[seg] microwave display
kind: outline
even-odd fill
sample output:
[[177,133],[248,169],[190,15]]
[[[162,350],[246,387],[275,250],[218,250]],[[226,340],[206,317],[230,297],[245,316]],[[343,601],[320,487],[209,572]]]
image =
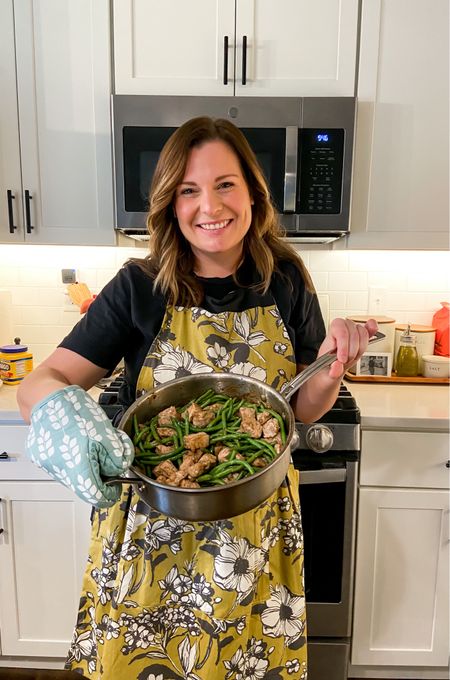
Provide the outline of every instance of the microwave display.
[[301,129],[299,133],[298,155],[300,171],[298,177],[298,208],[297,212],[304,214],[339,214],[341,210],[343,158],[344,150],[344,129]]

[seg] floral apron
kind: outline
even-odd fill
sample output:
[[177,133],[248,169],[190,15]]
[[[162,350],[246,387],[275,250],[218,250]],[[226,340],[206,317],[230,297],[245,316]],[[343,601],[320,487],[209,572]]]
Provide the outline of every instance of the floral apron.
[[[93,680],[280,680],[290,678],[307,679],[305,609],[303,577],[303,540],[299,506],[298,475],[291,464],[288,475],[279,489],[257,508],[239,516],[216,522],[188,522],[166,516],[148,507],[130,487],[124,487],[121,499],[111,509],[94,511],[89,560],[84,579],[78,619],[66,666]],[[252,376],[278,388],[295,374],[296,366],[292,344],[275,304],[239,312],[221,312],[214,314],[200,308],[169,307],[161,329],[149,351],[138,380],[137,394],[181,375],[222,371]]]

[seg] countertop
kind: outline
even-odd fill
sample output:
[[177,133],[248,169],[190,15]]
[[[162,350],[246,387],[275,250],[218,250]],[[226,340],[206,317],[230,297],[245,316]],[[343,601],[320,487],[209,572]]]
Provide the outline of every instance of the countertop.
[[[421,385],[357,383],[345,381],[346,385],[355,398],[361,412],[362,424],[363,428],[418,429],[427,429],[449,431],[450,403],[450,390],[448,385]],[[1,385],[0,390],[0,418],[2,422],[18,423],[23,422],[17,406],[16,399],[17,387]],[[90,392],[95,399],[99,391],[98,388],[93,388]]]

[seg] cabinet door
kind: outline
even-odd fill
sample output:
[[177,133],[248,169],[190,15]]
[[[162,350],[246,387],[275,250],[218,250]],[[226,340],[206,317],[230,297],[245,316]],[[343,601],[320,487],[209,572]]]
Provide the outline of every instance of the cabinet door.
[[[14,3],[18,103],[24,201],[24,215],[29,210],[29,220],[25,219],[25,241],[33,243],[76,244],[114,244],[110,114],[109,4],[107,0],[19,0]],[[29,196],[28,206],[25,196],[26,191]]]
[[448,162],[449,144],[449,0],[367,0],[363,0],[362,11],[355,156],[351,232],[346,246],[353,248],[444,249],[449,248],[449,166]]
[[[234,88],[234,25],[235,19],[234,0],[193,0],[184,3],[177,0],[114,0],[114,37],[115,93],[120,94],[202,95],[232,95]],[[228,84],[224,83],[225,54],[228,60]],[[228,37],[228,50],[224,43]]]
[[360,490],[352,657],[352,665],[407,666],[444,666],[448,663],[449,643],[449,547],[448,524],[449,501],[447,491],[427,491],[423,490],[364,488]]
[[0,90],[1,94],[0,117],[0,241],[7,242],[16,242],[22,239],[23,229],[21,197],[22,193],[20,162],[20,151],[16,83],[13,5],[12,0],[4,0],[0,5]]
[[0,482],[0,528],[4,529],[0,536],[0,619],[1,651],[2,655],[61,657],[66,655],[76,620],[82,577],[87,558],[90,506],[82,502],[63,486],[54,482]]
[[[356,50],[358,25],[358,0],[284,0],[279,12],[272,0],[237,0],[236,31],[236,95],[308,96],[353,96],[355,89]],[[246,85],[243,84],[243,36],[247,36],[247,50]]]

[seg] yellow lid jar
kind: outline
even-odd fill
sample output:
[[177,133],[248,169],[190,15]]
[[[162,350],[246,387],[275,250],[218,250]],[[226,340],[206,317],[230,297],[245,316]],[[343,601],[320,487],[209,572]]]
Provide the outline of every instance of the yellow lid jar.
[[20,338],[14,338],[15,345],[6,345],[0,346],[0,378],[5,385],[18,385],[33,369],[33,357],[32,353],[28,351],[28,347],[20,344]]

